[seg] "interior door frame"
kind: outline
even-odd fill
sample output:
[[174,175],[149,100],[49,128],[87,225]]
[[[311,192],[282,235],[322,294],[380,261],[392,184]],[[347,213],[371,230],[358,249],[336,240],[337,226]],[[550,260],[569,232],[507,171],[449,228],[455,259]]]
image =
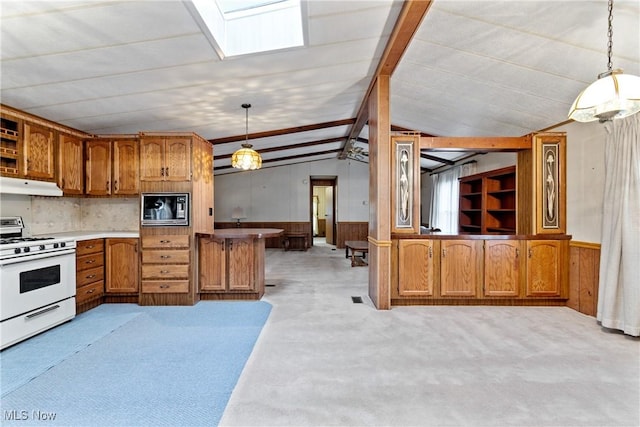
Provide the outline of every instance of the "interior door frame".
[[309,181],[309,221],[311,233],[310,246],[313,246],[313,188],[317,186],[328,187],[333,187],[332,196],[332,205],[333,221],[332,228],[334,239],[337,245],[338,240],[337,235],[337,176],[310,176]]

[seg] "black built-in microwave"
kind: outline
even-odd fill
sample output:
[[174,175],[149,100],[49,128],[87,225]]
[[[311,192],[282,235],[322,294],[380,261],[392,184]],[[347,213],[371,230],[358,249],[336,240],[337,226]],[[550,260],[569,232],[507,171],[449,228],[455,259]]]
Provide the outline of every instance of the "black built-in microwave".
[[190,193],[141,193],[141,226],[189,226],[189,219]]

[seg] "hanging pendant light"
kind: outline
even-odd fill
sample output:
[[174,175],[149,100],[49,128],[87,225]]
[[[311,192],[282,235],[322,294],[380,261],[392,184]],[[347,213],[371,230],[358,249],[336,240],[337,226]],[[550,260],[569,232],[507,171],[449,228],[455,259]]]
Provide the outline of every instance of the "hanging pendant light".
[[242,104],[242,108],[244,108],[246,112],[246,134],[245,143],[242,144],[242,148],[233,153],[231,163],[234,168],[245,170],[253,170],[260,169],[262,164],[262,159],[259,153],[252,149],[252,145],[248,143],[248,109],[251,108],[251,104]]
[[608,1],[608,70],[598,75],[598,79],[578,95],[569,112],[569,118],[581,122],[588,122],[598,120],[602,122],[609,120],[627,117],[640,111],[640,77],[623,73],[621,69],[612,70],[612,18],[613,0]]

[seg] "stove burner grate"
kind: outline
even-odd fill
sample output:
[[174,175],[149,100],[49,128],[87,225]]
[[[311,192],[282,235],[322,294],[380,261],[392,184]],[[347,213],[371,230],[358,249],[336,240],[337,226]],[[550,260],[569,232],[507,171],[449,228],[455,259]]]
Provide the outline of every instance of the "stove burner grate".
[[13,237],[11,238],[1,238],[0,241],[0,245],[8,244],[12,244],[26,242],[34,242],[39,241],[50,240],[54,238],[52,237],[42,237],[38,238],[32,237]]

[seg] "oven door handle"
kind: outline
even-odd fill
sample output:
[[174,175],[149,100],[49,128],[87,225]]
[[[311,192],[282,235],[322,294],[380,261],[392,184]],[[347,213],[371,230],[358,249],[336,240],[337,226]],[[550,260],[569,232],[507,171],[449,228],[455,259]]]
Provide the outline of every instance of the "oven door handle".
[[75,247],[70,249],[43,253],[25,253],[27,254],[17,256],[13,258],[5,259],[0,261],[0,266],[14,264],[22,262],[25,262],[47,258],[50,258],[67,255],[76,253]]

